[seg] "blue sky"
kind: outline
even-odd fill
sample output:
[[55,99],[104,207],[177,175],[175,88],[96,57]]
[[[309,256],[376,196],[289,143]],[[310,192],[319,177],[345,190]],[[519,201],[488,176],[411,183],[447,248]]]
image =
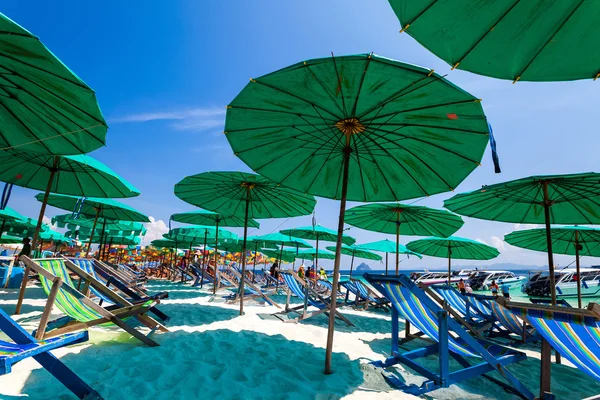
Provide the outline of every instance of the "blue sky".
[[[369,52],[431,68],[483,100],[483,107],[494,130],[503,173],[494,175],[489,148],[480,167],[459,186],[457,192],[472,190],[480,186],[535,174],[568,173],[595,171],[598,151],[596,115],[599,82],[585,81],[561,83],[512,83],[453,70],[406,34],[399,34],[400,25],[386,0],[339,0],[183,1],[130,0],[37,2],[23,0],[4,0],[2,12],[35,34],[64,62],[96,91],[100,105],[110,126],[106,147],[91,153],[141,189],[142,196],[125,201],[157,220],[150,228],[151,234],[159,234],[171,214],[193,209],[173,195],[173,185],[187,175],[212,170],[249,170],[232,153],[223,134],[225,107],[252,77],[259,76],[305,59],[327,56],[333,51],[337,55]],[[545,254],[523,251],[507,245],[501,240],[504,234],[524,227],[465,218],[466,223],[457,235],[478,239],[500,248],[501,257],[481,265],[502,262],[545,265]],[[27,216],[36,216],[40,208],[32,190],[15,188],[9,205]],[[336,228],[339,203],[319,198],[315,214],[319,223],[330,228]],[[310,224],[310,217],[262,221],[261,229],[253,234]],[[436,268],[445,266],[446,260],[427,257],[422,261],[412,258],[402,263],[404,268]],[[382,239],[386,236],[352,228],[346,232],[357,238],[359,243]],[[417,203],[438,208],[452,192],[422,200]],[[573,260],[559,255],[556,263],[564,266]],[[597,259],[583,259],[584,264],[599,263]],[[46,216],[62,212],[48,208]],[[403,244],[417,237],[403,237]]]

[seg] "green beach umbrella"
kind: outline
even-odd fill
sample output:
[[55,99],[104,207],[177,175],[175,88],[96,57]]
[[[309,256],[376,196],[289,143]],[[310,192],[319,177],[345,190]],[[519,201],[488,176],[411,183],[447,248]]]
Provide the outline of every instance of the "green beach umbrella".
[[157,248],[167,248],[171,249],[176,248],[176,244],[173,240],[165,239],[157,239],[153,241],[149,244]]
[[303,250],[300,250],[297,254],[297,258],[301,258],[303,259],[307,258],[314,259],[325,259],[334,260],[335,258],[335,254],[325,250],[319,249],[321,250],[313,249],[307,249]]
[[[313,240],[316,242],[315,263],[315,267],[318,268],[318,261],[320,257],[319,244],[320,241],[336,242],[338,235],[336,231],[324,227],[316,223],[314,226],[309,226],[287,229],[280,231],[282,234],[296,237],[309,240]],[[342,235],[342,243],[348,245],[353,245],[356,241],[353,237],[346,235]]]
[[25,219],[25,217],[17,212],[11,208],[5,207],[4,209],[0,209],[0,238],[2,238],[2,235],[5,230],[8,229],[11,222],[20,221]]
[[509,0],[485,1],[458,0],[450,1],[428,1],[388,0],[402,25],[402,32],[406,32],[433,53],[455,68],[491,77],[516,81],[564,81],[580,79],[599,78],[600,57],[595,49],[600,36],[595,28],[600,19],[600,4],[595,1],[561,1],[549,3],[544,0],[515,1]]
[[[312,248],[312,246],[303,240],[292,236],[287,234],[283,234],[279,232],[277,232],[255,237],[256,244],[262,244],[263,247],[275,246],[275,248],[279,249],[281,254],[283,254],[283,247],[293,247],[296,249],[295,251],[297,254],[300,248],[307,249]],[[279,258],[280,262],[283,259]],[[295,266],[291,267],[294,269]]]
[[[570,255],[574,255],[576,262],[576,273],[579,278],[580,275],[580,256],[585,256],[600,257],[600,229],[591,227],[580,226],[551,227],[552,247],[554,253]],[[511,245],[526,249],[543,252],[548,252],[546,229],[530,229],[517,231],[505,235],[504,240]],[[582,308],[581,291],[581,280],[577,278],[578,307]]]
[[445,207],[458,214],[486,220],[517,223],[540,224],[545,224],[546,230],[551,297],[552,304],[556,305],[556,296],[551,224],[600,224],[600,205],[597,200],[600,195],[600,173],[582,173],[578,174],[533,176],[497,184],[484,186],[480,189],[471,192],[458,194],[444,202]]
[[0,244],[18,244],[22,243],[22,239],[18,237],[6,235],[5,235],[0,238]]
[[[379,261],[383,259],[380,255],[373,253],[368,250],[361,247],[357,245],[347,246],[343,245],[340,253],[347,255],[352,257],[351,258],[350,276],[352,275],[354,258],[359,258]],[[335,252],[336,246],[327,246],[326,248],[327,250]]]
[[388,254],[391,253],[414,255],[422,259],[422,255],[411,251],[402,244],[398,244],[387,239],[379,241],[366,243],[358,246],[368,250],[374,251],[381,252],[385,253],[386,257],[386,276],[388,273]]
[[291,263],[295,261],[297,257],[296,251],[286,250],[281,251],[279,250],[265,249],[261,249],[260,252],[269,257],[277,259],[281,261]]
[[464,223],[460,216],[451,213],[445,210],[439,210],[422,206],[407,205],[398,203],[389,203],[387,204],[370,204],[358,206],[347,210],[346,223],[359,228],[382,233],[395,234],[397,250],[396,255],[396,274],[399,274],[400,234],[418,236],[433,236],[446,237],[456,232]]
[[477,241],[460,237],[451,236],[446,238],[431,237],[410,242],[406,245],[408,249],[419,254],[448,259],[448,283],[450,283],[451,275],[451,259],[476,260],[490,260],[500,255],[497,249],[493,247]]
[[[63,214],[52,217],[51,222],[61,228],[66,228],[73,231],[79,229],[83,231],[87,229],[91,230],[94,221],[93,218],[86,218],[85,216],[81,216],[74,218],[72,214]],[[142,222],[122,221],[102,218],[98,218],[98,223],[104,225],[107,232],[116,231],[130,231],[134,235],[145,235],[146,231],[145,227]]]
[[[307,60],[252,80],[227,107],[225,134],[235,154],[254,171],[284,186],[292,187],[303,193],[340,200],[340,212],[333,284],[333,291],[337,290],[346,201],[372,202],[377,201],[397,201],[436,194],[453,190],[479,165],[490,137],[489,126],[479,99],[454,85],[432,70],[369,54]],[[325,373],[330,374],[336,302],[331,302],[326,350]]]
[[[190,212],[180,213],[171,215],[170,219],[177,222],[190,224],[215,226],[217,229],[219,226],[230,227],[244,227],[244,219],[240,217],[230,216],[226,216],[222,214],[204,210],[195,210]],[[249,219],[248,223],[248,227],[259,228],[260,224],[256,221],[252,219]],[[202,271],[204,272],[205,268],[205,257],[203,257],[202,264]],[[200,287],[203,288],[204,274],[203,272],[201,280]],[[206,246],[206,242],[205,240],[204,246]]]
[[[139,236],[129,235],[112,235],[107,238],[111,241],[111,245],[138,245],[141,243],[141,239]],[[102,243],[106,239],[99,235],[93,235],[95,236],[87,235],[79,235],[80,239],[83,241],[87,241],[91,243]],[[71,236],[75,234],[74,232],[71,232]]]
[[0,110],[0,150],[16,149],[27,152],[32,151],[61,155],[69,155],[87,153],[105,145],[107,126],[97,103],[94,91],[89,87],[42,44],[39,38],[0,13],[0,81],[2,96],[2,106]]
[[[100,162],[86,155],[64,156],[56,156],[49,154],[9,150],[0,152],[0,181],[4,181],[9,185],[15,185],[37,190],[45,190],[38,219],[39,225],[43,219],[47,203],[47,198],[50,192],[71,195],[84,196],[121,198],[138,196],[140,192],[134,187],[109,168]],[[33,234],[32,248],[36,248],[38,237],[38,231]]]
[[[243,243],[244,253],[247,246],[247,232],[249,219],[275,218],[292,217],[310,214],[314,209],[316,202],[314,197],[295,192],[294,190],[283,187],[259,175],[240,172],[205,172],[185,178],[175,185],[175,195],[181,199],[193,205],[228,216],[244,216],[244,230]],[[241,279],[239,291],[240,295],[244,293],[244,280]],[[243,296],[240,296],[240,315],[243,315]],[[242,263],[242,276],[244,276],[246,264],[244,256]],[[215,252],[215,268],[217,259],[217,252]]]

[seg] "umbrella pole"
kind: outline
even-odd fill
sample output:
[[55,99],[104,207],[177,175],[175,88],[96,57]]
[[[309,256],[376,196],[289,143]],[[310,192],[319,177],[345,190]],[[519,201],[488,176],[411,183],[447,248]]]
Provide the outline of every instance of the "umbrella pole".
[[576,263],[577,285],[578,307],[578,308],[582,308],[581,287],[580,265],[579,254],[579,231],[575,231],[575,249]]
[[203,249],[202,268],[202,274],[200,284],[201,289],[203,286],[204,276],[206,265],[206,258],[207,237],[208,231],[205,231],[205,235]]
[[300,244],[296,243],[296,257],[294,258],[293,267],[293,271],[295,271],[295,261],[298,256],[299,252],[299,245]]
[[448,251],[448,285],[452,284],[451,283],[451,257],[452,251],[450,246],[449,244]]
[[110,256],[110,250],[112,246],[113,241],[112,237],[111,240],[109,242],[108,251],[108,255],[106,257],[106,261],[108,261]]
[[251,188],[247,186],[247,192],[245,212],[244,233],[242,257],[242,270],[240,282],[240,315],[243,315],[244,291],[246,259],[245,255],[246,253],[247,238],[247,234],[249,211],[249,207],[251,192]]
[[324,374],[332,374],[331,363],[334,331],[336,315],[336,306],[335,295],[338,291],[339,275],[339,271],[341,259],[341,253],[344,225],[348,184],[349,168],[350,154],[352,150],[350,146],[350,134],[346,134],[346,145],[343,154],[343,170],[342,189],[340,203],[340,209],[336,242],[336,248],[333,275],[332,290],[332,297],[333,301],[330,302],[330,307],[329,320],[326,349],[325,369]]
[[39,254],[40,259],[42,256],[44,241],[42,238],[40,241]]
[[253,263],[252,281],[253,284],[255,281],[255,273],[256,263],[257,253],[258,243],[255,243],[255,247]]
[[96,215],[94,221],[91,233],[85,257],[87,258],[89,255],[92,243],[93,238],[95,231],[98,219],[99,217],[100,209],[99,207],[96,211]]
[[[544,182],[543,185],[545,224],[548,255],[549,271],[551,298],[551,303],[554,307],[556,304],[556,300],[555,283],[553,254],[550,221],[550,209],[551,205],[549,200],[548,189],[548,182]],[[540,396],[543,397],[544,393],[550,392],[551,386],[551,347],[549,343],[542,338],[540,384]]]
[[0,228],[0,239],[1,239],[5,226],[5,224],[6,220],[3,220],[1,225]]
[[[398,220],[397,223],[396,230],[396,275],[400,274],[399,273],[399,246],[400,228],[401,222]],[[398,218],[399,219],[399,215],[398,214]]]
[[387,277],[388,273],[388,257],[389,253],[388,252],[384,253],[386,254],[386,261],[385,274]]
[[101,260],[103,255],[104,255],[104,248],[106,244],[105,232],[106,222],[106,218],[104,218],[103,221],[100,242],[101,240],[100,249],[101,249],[98,254],[98,260]]
[[350,280],[352,277],[353,265],[355,256],[353,251],[351,261],[350,276]]
[[[36,227],[31,245],[31,248],[35,251],[40,231],[42,226],[42,222],[44,215],[49,195],[54,178],[55,174],[57,170],[59,159],[59,155],[54,157],[53,167],[49,169],[50,173],[46,189],[40,210],[40,212]],[[21,309],[25,291],[30,271],[30,267],[26,266],[22,282],[16,307],[15,314],[20,314]]]
[[[316,270],[317,267],[319,258],[319,236],[317,232],[316,234],[316,244],[315,261],[314,265]],[[308,283],[308,278],[307,281]]]
[[218,259],[218,236],[219,232],[218,230],[219,224],[219,220],[217,217],[216,221],[215,244],[215,264],[213,274],[214,272],[213,291],[213,296],[216,295],[216,290],[218,283],[217,279]]

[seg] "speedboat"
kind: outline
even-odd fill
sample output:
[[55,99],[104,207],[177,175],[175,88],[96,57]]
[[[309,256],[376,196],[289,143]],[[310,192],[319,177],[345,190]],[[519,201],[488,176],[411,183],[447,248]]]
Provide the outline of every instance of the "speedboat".
[[498,286],[507,285],[511,288],[520,287],[527,281],[527,277],[523,276],[518,276],[509,271],[492,271],[489,270],[485,271],[478,271],[468,282],[473,290],[488,290],[493,280]]
[[[566,268],[559,271],[555,271],[556,294],[557,298],[577,298],[577,281],[578,279],[575,268]],[[588,268],[581,268],[580,273],[582,297],[600,297],[600,267],[592,267]],[[533,275],[523,287],[523,292],[531,296],[542,297],[549,297],[551,293],[550,288],[549,271],[542,271]]]
[[[430,272],[422,275],[415,281],[418,283],[422,283],[426,285],[431,285],[435,284],[448,283],[448,272]],[[461,278],[457,275],[453,274],[450,279],[450,283],[457,283]]]

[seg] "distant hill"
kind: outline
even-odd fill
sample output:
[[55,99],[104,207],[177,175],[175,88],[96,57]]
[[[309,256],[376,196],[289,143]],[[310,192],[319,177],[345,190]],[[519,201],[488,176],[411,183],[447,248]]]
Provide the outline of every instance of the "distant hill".
[[367,264],[363,262],[354,269],[357,271],[368,271],[373,270]]

